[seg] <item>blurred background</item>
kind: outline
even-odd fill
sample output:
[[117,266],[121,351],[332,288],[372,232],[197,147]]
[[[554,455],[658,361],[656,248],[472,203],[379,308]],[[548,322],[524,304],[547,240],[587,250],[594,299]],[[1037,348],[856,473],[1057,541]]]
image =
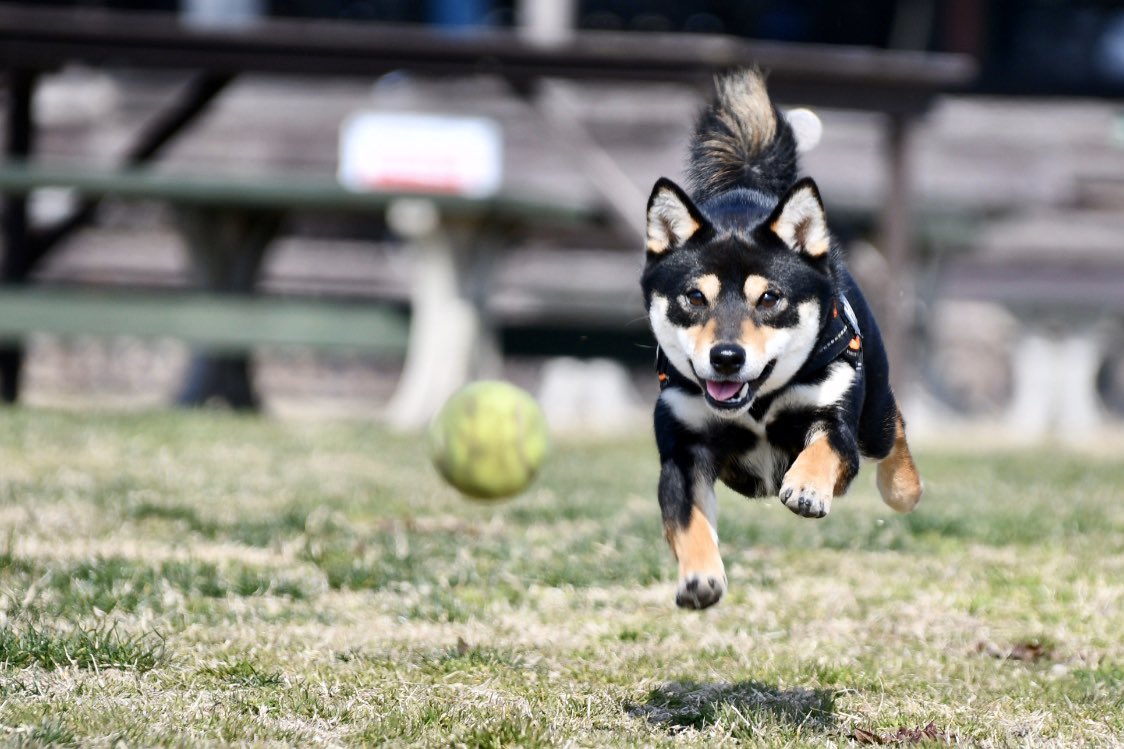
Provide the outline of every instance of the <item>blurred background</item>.
[[682,177],[689,129],[717,71],[757,61],[770,72],[779,106],[813,108],[823,123],[822,139],[802,160],[823,191],[833,229],[888,332],[901,399],[912,429],[935,440],[982,433],[1002,439],[1090,442],[1121,433],[1124,403],[1124,8],[1113,2],[718,0],[136,0],[0,2],[0,59],[4,67],[4,285],[0,291],[0,375],[6,399],[30,404],[128,407],[219,405],[289,416],[358,417],[418,428],[460,381],[502,375],[536,394],[558,432],[633,434],[646,428],[655,392],[654,349],[638,290],[644,200],[659,176]]

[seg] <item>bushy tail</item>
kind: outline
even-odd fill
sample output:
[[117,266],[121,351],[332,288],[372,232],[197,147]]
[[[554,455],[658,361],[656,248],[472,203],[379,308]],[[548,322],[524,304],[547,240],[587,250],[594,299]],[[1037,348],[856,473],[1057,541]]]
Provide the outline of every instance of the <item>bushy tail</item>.
[[717,98],[701,115],[692,140],[688,173],[694,199],[701,201],[738,187],[750,188],[780,197],[798,178],[796,141],[789,123],[773,106],[767,94],[763,75],[756,69],[734,71],[716,79]]

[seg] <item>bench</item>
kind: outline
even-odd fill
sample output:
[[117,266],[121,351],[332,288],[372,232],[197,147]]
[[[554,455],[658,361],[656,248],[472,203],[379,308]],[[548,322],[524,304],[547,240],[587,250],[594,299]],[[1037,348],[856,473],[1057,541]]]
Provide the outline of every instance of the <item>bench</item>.
[[[406,370],[390,409],[394,421],[414,427],[428,416],[429,404],[444,398],[481,367],[481,352],[489,348],[489,332],[482,306],[489,270],[512,230],[527,225],[587,226],[603,222],[602,212],[587,205],[546,197],[499,195],[490,198],[349,191],[332,180],[281,174],[254,179],[165,173],[143,169],[106,170],[9,162],[0,164],[0,194],[26,196],[37,189],[66,189],[82,199],[157,200],[172,207],[200,290],[173,293],[114,289],[48,288],[20,284],[0,287],[0,337],[12,342],[34,332],[70,335],[123,335],[179,338],[199,349],[178,400],[182,405],[196,405],[218,398],[237,408],[254,408],[258,402],[250,382],[247,350],[258,345],[336,348],[405,354]],[[268,297],[253,294],[262,258],[289,215],[311,213],[387,215],[389,224],[419,252],[409,331],[402,315],[372,303]]]

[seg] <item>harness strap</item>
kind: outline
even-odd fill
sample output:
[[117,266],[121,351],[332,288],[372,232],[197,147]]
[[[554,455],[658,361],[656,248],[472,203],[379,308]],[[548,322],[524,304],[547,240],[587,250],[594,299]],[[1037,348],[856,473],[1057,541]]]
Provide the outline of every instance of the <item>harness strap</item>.
[[672,365],[661,349],[657,346],[656,365],[657,375],[661,392],[670,386],[675,386],[695,395],[702,394],[702,389],[698,384],[681,373]]
[[831,317],[818,338],[812,353],[793,379],[799,380],[822,370],[837,359],[844,357],[855,359],[861,358],[862,346],[862,339],[856,316],[845,296],[840,295],[838,302],[833,304]]

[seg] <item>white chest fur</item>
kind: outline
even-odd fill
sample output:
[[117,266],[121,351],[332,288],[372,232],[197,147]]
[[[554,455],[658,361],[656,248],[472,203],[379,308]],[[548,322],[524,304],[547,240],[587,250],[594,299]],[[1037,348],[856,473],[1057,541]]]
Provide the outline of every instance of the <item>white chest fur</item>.
[[[762,481],[766,494],[775,494],[779,489],[779,479],[787,468],[791,457],[788,452],[777,449],[767,440],[767,427],[776,420],[783,418],[786,412],[827,407],[842,400],[854,381],[857,372],[846,362],[835,362],[822,382],[812,385],[795,385],[782,389],[759,420],[750,415],[749,408],[733,413],[718,411],[708,406],[702,395],[691,395],[677,388],[669,388],[660,395],[661,400],[684,427],[701,435],[719,424],[732,424],[750,431],[759,438],[754,446],[740,455],[738,461],[747,474],[758,477]],[[805,439],[810,440],[819,430],[813,427]],[[722,449],[716,445],[711,449]]]

